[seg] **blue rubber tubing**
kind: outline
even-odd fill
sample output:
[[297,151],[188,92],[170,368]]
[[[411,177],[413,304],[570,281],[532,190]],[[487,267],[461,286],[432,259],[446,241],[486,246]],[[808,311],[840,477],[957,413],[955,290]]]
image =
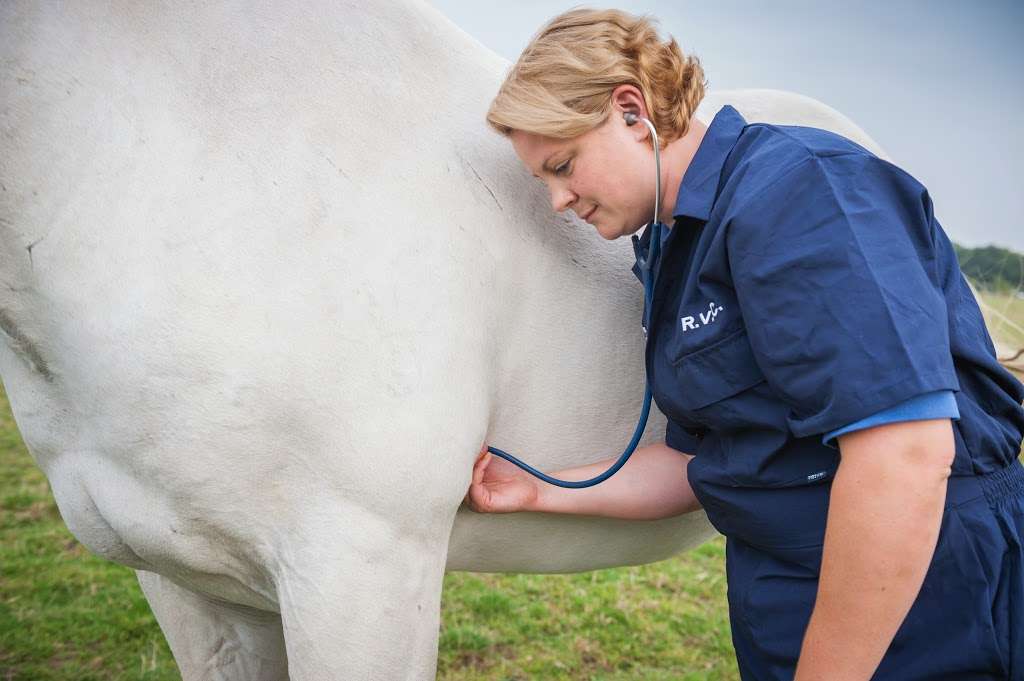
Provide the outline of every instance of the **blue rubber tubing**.
[[489,445],[488,451],[518,466],[527,472],[550,484],[567,488],[584,488],[599,484],[613,475],[623,466],[635,450],[646,426],[651,404],[651,393],[649,387],[645,391],[645,396],[640,419],[631,441],[619,458],[608,470],[593,478],[581,481],[567,481],[552,477],[536,469],[508,453]]
[[[487,451],[506,460],[547,483],[566,488],[583,488],[596,485],[606,480],[616,473],[628,460],[635,450],[646,427],[652,398],[649,382],[645,386],[645,394],[639,421],[629,445],[612,466],[598,476],[583,481],[567,481],[552,477],[534,468],[510,454],[492,446],[488,447]],[[638,256],[640,267],[644,275],[644,323],[645,335],[650,323],[646,318],[652,306],[653,298],[653,265],[657,260],[660,248],[661,223],[653,222],[648,257],[642,259]],[[634,244],[638,243],[634,236]]]

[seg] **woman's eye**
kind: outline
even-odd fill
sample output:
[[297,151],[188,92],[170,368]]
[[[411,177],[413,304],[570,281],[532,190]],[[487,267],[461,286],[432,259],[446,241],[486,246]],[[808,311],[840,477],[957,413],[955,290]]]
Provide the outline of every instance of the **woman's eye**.
[[554,169],[554,173],[556,176],[565,174],[568,170],[569,166],[569,161],[565,161]]

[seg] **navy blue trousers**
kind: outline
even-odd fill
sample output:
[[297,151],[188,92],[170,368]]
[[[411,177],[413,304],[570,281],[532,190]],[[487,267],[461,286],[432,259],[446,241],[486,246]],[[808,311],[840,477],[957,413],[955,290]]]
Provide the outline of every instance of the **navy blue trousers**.
[[[880,680],[931,681],[1005,680],[1024,681],[1024,466],[1016,461],[1006,469],[981,477],[951,478],[937,548],[919,594],[872,679]],[[779,550],[758,548],[732,536],[727,541],[728,592],[733,641],[743,681],[792,680],[804,633],[815,601],[822,549],[820,545]]]

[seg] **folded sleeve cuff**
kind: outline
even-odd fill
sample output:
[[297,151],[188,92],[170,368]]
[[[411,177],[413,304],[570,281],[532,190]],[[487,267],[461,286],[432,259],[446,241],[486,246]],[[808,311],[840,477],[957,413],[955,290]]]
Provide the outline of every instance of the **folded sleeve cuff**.
[[678,451],[690,454],[694,454],[699,446],[699,439],[693,435],[687,433],[681,425],[669,418],[666,429],[665,443],[667,446]]

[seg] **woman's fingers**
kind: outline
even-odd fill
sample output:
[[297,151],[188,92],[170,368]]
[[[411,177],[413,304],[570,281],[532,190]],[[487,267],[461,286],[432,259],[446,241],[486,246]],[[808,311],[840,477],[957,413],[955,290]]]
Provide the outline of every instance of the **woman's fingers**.
[[483,484],[474,484],[469,491],[471,509],[478,512],[488,512],[490,503],[490,492]]
[[484,472],[490,459],[490,454],[486,453],[478,459],[474,466],[472,479],[472,483],[475,485],[481,484],[483,480]]
[[486,468],[491,458],[489,452],[486,451],[486,442],[481,449],[473,468],[470,487],[466,494],[466,498],[471,509],[475,511],[483,511],[486,507],[486,498],[489,496],[488,491],[482,484]]

